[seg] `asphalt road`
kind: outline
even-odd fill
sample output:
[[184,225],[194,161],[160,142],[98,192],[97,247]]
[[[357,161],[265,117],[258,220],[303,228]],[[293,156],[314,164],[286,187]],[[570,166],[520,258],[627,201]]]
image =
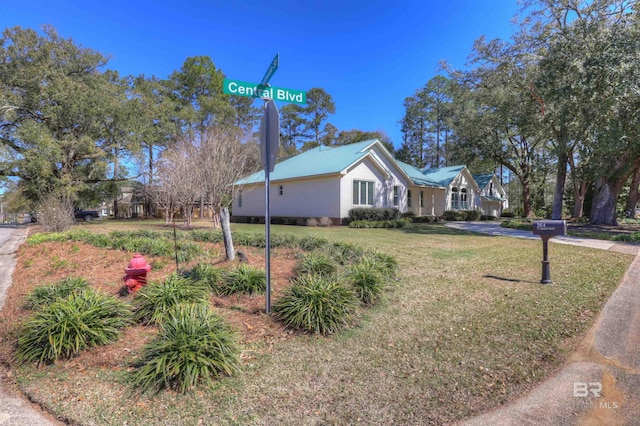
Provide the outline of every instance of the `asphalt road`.
[[[23,396],[14,394],[10,390],[3,388],[2,382],[0,382],[0,425],[42,426],[62,424],[53,421],[44,415],[35,407],[26,401]],[[7,292],[12,282],[12,275],[15,268],[16,260],[15,254],[20,245],[26,237],[28,228],[24,225],[0,225],[0,310],[4,304]],[[0,375],[4,378],[7,373],[5,369],[0,366]]]

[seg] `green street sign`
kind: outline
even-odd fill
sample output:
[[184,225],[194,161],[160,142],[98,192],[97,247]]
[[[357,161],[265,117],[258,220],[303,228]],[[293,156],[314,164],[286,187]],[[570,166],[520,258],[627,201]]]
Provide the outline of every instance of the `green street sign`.
[[268,68],[260,84],[264,86],[266,86],[273,75],[278,68],[279,64],[279,54],[276,54],[275,58],[272,61],[272,62]]
[[235,80],[224,79],[223,84],[223,93],[233,95],[243,96],[257,98],[269,98],[278,101],[302,104],[306,104],[306,92],[298,90],[266,86],[265,85]]

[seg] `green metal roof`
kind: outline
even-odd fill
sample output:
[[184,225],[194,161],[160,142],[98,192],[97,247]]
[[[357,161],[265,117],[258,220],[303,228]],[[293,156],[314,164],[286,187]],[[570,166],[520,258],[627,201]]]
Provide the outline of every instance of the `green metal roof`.
[[431,168],[422,170],[423,175],[429,180],[436,183],[439,186],[447,187],[455,178],[466,166],[464,165],[458,165],[456,166],[452,166],[437,168]]
[[493,173],[489,174],[483,174],[473,175],[473,177],[476,182],[481,189],[486,187],[489,183],[491,179],[494,175]]
[[441,185],[425,176],[419,169],[411,165],[398,160],[396,160],[397,163],[411,179],[414,184],[422,186],[441,187]]
[[[335,147],[321,146],[316,147],[295,156],[282,161],[276,164],[273,172],[270,173],[270,180],[274,181],[339,173],[362,158],[368,153],[367,148],[378,140],[374,139],[357,143]],[[236,182],[237,185],[260,183],[264,183],[265,177],[264,169]]]

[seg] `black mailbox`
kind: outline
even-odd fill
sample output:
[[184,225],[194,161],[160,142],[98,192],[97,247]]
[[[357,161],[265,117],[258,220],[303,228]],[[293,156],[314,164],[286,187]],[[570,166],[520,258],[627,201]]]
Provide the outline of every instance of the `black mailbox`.
[[542,277],[541,282],[543,284],[551,284],[553,283],[550,276],[550,264],[548,256],[548,240],[556,236],[565,236],[567,232],[566,220],[545,220],[541,221],[533,221],[533,234],[539,235],[543,243]]
[[543,236],[553,237],[554,236],[565,236],[567,232],[566,220],[545,220],[543,221],[533,221],[533,234]]

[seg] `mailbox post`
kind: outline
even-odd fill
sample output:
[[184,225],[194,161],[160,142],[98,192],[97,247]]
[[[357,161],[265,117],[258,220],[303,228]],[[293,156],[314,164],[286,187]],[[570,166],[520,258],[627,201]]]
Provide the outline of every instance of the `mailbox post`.
[[550,276],[550,264],[548,256],[548,241],[553,237],[566,235],[566,220],[547,220],[543,221],[535,221],[533,224],[533,235],[539,235],[543,243],[542,277],[540,282],[543,284],[552,284],[553,282]]

